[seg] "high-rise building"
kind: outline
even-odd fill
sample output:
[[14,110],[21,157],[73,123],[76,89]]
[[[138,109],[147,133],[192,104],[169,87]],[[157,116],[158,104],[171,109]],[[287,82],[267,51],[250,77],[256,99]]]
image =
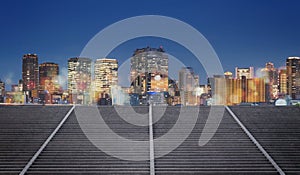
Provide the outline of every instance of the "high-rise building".
[[77,104],[88,104],[92,101],[90,101],[91,79],[91,66],[92,60],[88,58],[80,58],[76,57],[74,58],[70,58],[68,61],[68,91],[70,95],[70,101]]
[[287,79],[287,94],[291,96],[292,99],[300,99],[300,57],[288,57],[286,61]]
[[111,96],[111,87],[118,84],[118,62],[116,59],[112,59],[105,58],[101,59],[97,59],[95,62],[94,69],[94,79],[95,87],[94,91],[99,94],[97,99],[100,98],[99,95],[101,96],[105,96],[105,94],[109,94],[107,95]]
[[21,78],[18,82],[18,87],[20,92],[23,92],[23,80]]
[[251,79],[247,79],[246,98],[246,102],[250,103],[257,102],[265,102],[265,96],[266,92],[265,87],[265,79],[263,78],[253,78]]
[[32,96],[30,95],[32,90],[38,90],[39,80],[39,73],[38,56],[35,54],[26,54],[23,56],[22,69],[23,88],[23,89],[30,98]]
[[53,92],[58,92],[60,87],[59,86],[58,78],[59,72],[59,68],[58,64],[49,62],[47,62],[39,65],[39,89],[42,91],[47,91],[51,94],[55,93]]
[[233,105],[243,103],[265,102],[265,79],[263,78],[254,78],[248,79],[244,76],[243,75],[241,79],[235,79],[225,78],[222,76],[215,76],[209,80],[211,85],[212,91],[213,104],[220,104]]
[[287,73],[286,69],[282,69],[280,70],[279,71],[279,79],[278,77],[279,81],[279,92],[282,94],[286,94],[287,92]]
[[215,75],[212,77],[208,78],[208,83],[211,87],[211,91],[210,91],[212,99],[212,100],[211,104],[220,105],[226,104],[226,83],[225,79],[223,75]]
[[12,86],[11,84],[11,92],[19,92],[19,89],[17,84],[13,84]]
[[183,67],[179,72],[179,90],[182,91],[193,91],[195,87],[199,86],[199,77],[197,74],[196,76],[192,67]]
[[226,104],[229,105],[233,105],[241,103],[243,100],[243,92],[242,85],[243,79],[234,79],[226,78]]
[[273,63],[269,62],[267,62],[265,68],[261,69],[262,77],[263,78],[265,79],[266,85],[266,100],[268,101],[276,99],[278,94],[278,70],[275,68]]
[[225,78],[228,79],[232,79],[233,77],[233,73],[228,71],[224,73]]
[[0,96],[4,96],[5,90],[5,83],[1,81],[1,78],[0,81]]
[[168,57],[165,53],[162,47],[158,48],[159,49],[154,48],[146,47],[148,48],[137,49],[131,58],[131,70],[130,74],[131,84],[131,92],[137,94],[145,96],[149,92],[168,92]]
[[184,105],[192,105],[197,104],[197,100],[195,96],[195,91],[198,86],[199,88],[199,77],[197,74],[196,76],[192,67],[183,67],[179,72],[179,87],[181,99],[181,103]]
[[240,68],[236,67],[235,70],[235,74],[237,79],[242,79],[242,76],[244,76],[247,78],[245,79],[254,78],[254,69],[253,67],[245,68]]

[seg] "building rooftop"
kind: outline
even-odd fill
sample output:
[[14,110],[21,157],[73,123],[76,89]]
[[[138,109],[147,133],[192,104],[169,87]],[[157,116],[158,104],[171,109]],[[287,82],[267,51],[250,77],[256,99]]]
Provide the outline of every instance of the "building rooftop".
[[154,51],[159,52],[165,52],[162,46],[161,46],[158,48],[152,48],[148,46],[148,47],[143,48],[139,49],[136,49],[134,52],[133,56],[137,55],[144,52]]
[[300,57],[288,57],[288,59],[300,59]]

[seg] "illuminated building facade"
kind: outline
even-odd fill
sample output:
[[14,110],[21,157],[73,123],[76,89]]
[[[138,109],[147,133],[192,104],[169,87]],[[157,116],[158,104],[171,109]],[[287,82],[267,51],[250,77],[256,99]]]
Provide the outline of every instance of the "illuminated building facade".
[[104,58],[102,59],[98,59],[95,61],[94,70],[94,87],[95,87],[94,91],[97,93],[104,94],[109,94],[107,95],[111,96],[111,87],[118,84],[118,62],[116,59],[112,59]]
[[88,58],[80,58],[76,57],[74,58],[70,58],[68,61],[68,90],[70,97],[70,101],[77,104],[89,104],[91,101],[90,97],[91,85],[91,66],[92,60]]
[[39,65],[39,89],[42,91],[47,91],[51,94],[55,93],[53,92],[58,92],[60,87],[59,86],[58,78],[59,74],[59,68],[58,64],[49,62],[47,62]]
[[246,96],[246,102],[250,103],[257,102],[265,102],[265,92],[266,94],[265,85],[265,79],[263,78],[254,78],[250,79],[247,79]]
[[232,79],[233,77],[233,73],[228,71],[224,73],[224,77],[227,79]]
[[131,58],[131,68],[130,72],[131,86],[131,93],[138,94],[144,96],[149,92],[168,92],[168,57],[165,53],[162,47],[158,48],[159,49],[154,48],[146,47],[148,48],[137,49]]
[[211,85],[212,91],[213,104],[221,105],[223,104],[230,105],[234,105],[242,103],[244,103],[265,102],[265,79],[263,78],[254,78],[248,79],[244,76],[243,75],[241,79],[237,79],[225,78],[222,76],[215,76],[209,80]]
[[195,88],[199,87],[199,76],[197,75],[195,75],[194,70],[193,71],[192,67],[183,67],[179,72],[179,84],[178,82],[180,93],[181,99],[181,103],[184,105],[193,105],[197,104],[198,98],[197,100],[196,91],[197,89]]
[[18,82],[18,87],[20,92],[23,92],[23,80],[21,78]]
[[0,81],[0,96],[4,96],[5,92],[5,83],[1,81],[1,78]]
[[23,91],[25,91],[27,95],[29,95],[30,98],[32,96],[30,95],[32,90],[38,90],[39,80],[39,73],[38,56],[35,54],[27,54],[23,56],[22,61],[22,71],[23,87]]
[[269,62],[267,62],[265,68],[261,69],[262,77],[263,78],[265,79],[266,85],[266,100],[269,101],[276,99],[278,95],[278,70],[275,68],[273,63]]
[[288,57],[286,61],[287,79],[287,94],[291,96],[292,99],[300,99],[300,57]]
[[240,68],[236,67],[235,70],[235,74],[237,79],[242,79],[242,76],[244,76],[247,78],[245,79],[254,78],[254,69],[253,67],[245,68]]
[[279,92],[283,94],[286,94],[287,92],[287,73],[286,69],[282,69],[280,70],[279,71],[279,75],[278,80],[279,78]]
[[242,102],[243,96],[242,84],[243,80],[241,79],[234,79],[226,78],[226,104],[229,105],[233,105],[238,104]]
[[227,90],[226,83],[225,79],[223,75],[215,75],[211,78],[209,78],[209,84],[211,87],[211,94],[212,100],[211,104],[218,105],[222,105],[226,104],[226,92]]

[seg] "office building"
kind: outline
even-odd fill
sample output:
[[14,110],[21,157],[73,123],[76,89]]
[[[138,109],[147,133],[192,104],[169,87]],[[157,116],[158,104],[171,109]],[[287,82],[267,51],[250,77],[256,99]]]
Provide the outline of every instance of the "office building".
[[246,102],[250,103],[259,102],[266,102],[265,93],[266,95],[265,83],[265,79],[263,78],[254,78],[250,79],[247,79],[246,90]]
[[39,84],[39,73],[38,56],[35,54],[24,54],[22,60],[22,73],[23,87],[23,91],[26,93],[27,99],[26,101],[32,100],[31,97],[35,96],[36,98],[36,95],[33,95],[33,92],[37,92]]
[[2,82],[0,78],[0,96],[4,96],[5,92],[5,83],[3,81]]
[[102,98],[98,96],[103,96],[106,94],[108,94],[108,96],[111,96],[111,87],[118,84],[118,62],[116,59],[112,59],[105,58],[101,59],[97,59],[95,62],[94,69],[94,90],[99,98]]
[[88,58],[80,58],[76,57],[74,58],[70,58],[68,61],[68,85],[69,101],[76,104],[90,104],[91,102],[90,96],[91,86],[91,66],[92,60]]
[[265,102],[265,79],[263,78],[252,78],[248,79],[244,76],[241,77],[241,79],[235,79],[225,78],[222,76],[215,75],[213,78],[209,78],[209,80],[211,87],[212,100],[212,104],[221,105],[225,104],[228,105],[234,105],[242,103],[246,103]]
[[279,92],[282,94],[287,94],[287,73],[286,69],[283,69],[279,70],[279,75],[278,80],[279,78]]
[[[243,100],[243,94],[246,94],[244,93],[243,92],[242,85],[244,80],[242,79],[234,79],[226,78],[226,102],[224,102],[228,105],[233,105],[240,104]],[[244,101],[246,101],[245,99]]]
[[[187,105],[197,105],[199,101],[197,98],[198,98],[196,94],[197,87],[199,87],[199,77],[197,74],[196,76],[192,67],[183,67],[179,72],[179,88],[181,100],[181,103],[186,106]],[[200,96],[199,94],[199,98],[200,100]]]
[[199,77],[197,74],[196,76],[192,67],[183,67],[179,72],[179,90],[182,91],[193,91],[195,87],[198,87],[199,85]]
[[254,69],[253,67],[245,68],[240,68],[236,67],[235,70],[235,74],[237,79],[242,79],[242,76],[244,76],[247,78],[245,79],[254,78]]
[[287,79],[287,94],[291,96],[292,99],[300,99],[300,57],[288,57],[286,61]]
[[279,93],[278,86],[278,70],[275,68],[273,63],[269,62],[267,62],[265,68],[261,69],[262,77],[263,78],[265,79],[266,87],[266,100],[268,101],[275,100],[278,96],[278,91]]
[[215,75],[212,77],[208,78],[208,83],[211,88],[210,93],[210,97],[211,95],[212,101],[210,103],[213,105],[222,105],[226,104],[226,81],[225,77],[222,75]]
[[40,91],[47,91],[51,94],[55,93],[53,92],[58,92],[60,87],[59,86],[58,78],[59,74],[59,68],[58,64],[49,62],[47,62],[39,65],[39,87]]
[[131,88],[131,93],[138,94],[141,98],[142,104],[147,103],[148,93],[151,92],[168,92],[168,57],[162,47],[158,48],[159,49],[154,48],[146,47],[148,48],[136,49],[136,50],[131,58],[131,68],[130,72]]
[[18,87],[20,92],[23,92],[23,80],[21,78],[18,82]]

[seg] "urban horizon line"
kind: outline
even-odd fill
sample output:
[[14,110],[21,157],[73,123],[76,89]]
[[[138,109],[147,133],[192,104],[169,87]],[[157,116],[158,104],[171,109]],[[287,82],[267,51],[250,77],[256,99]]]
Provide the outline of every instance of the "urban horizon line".
[[[260,77],[256,75],[256,71],[259,70],[263,69],[265,67],[254,67],[250,65],[251,66],[242,66],[238,67],[239,68],[246,68],[253,67],[255,71],[254,77],[256,78],[260,78]],[[117,59],[115,60],[119,61],[118,58],[112,57],[100,57],[96,58],[88,58],[92,60],[92,63],[95,63],[97,59],[106,59],[104,58],[111,59]],[[1,78],[1,74],[0,77],[0,81],[4,82],[7,87],[11,86],[16,84],[11,82],[6,82],[5,78]],[[48,60],[43,62],[38,64],[41,65],[39,64],[49,63],[53,63],[58,64],[60,69],[64,68],[68,68],[66,67],[60,67],[60,64],[56,62],[50,61],[52,60]],[[67,61],[72,58],[86,58],[88,57],[72,56],[70,57],[69,57],[65,60]],[[286,65],[279,65],[281,66],[277,67],[278,71],[284,69],[286,69]],[[289,55],[291,56],[287,56],[286,61],[289,58],[300,58],[300,56],[293,56]],[[40,55],[36,53],[31,53],[27,52],[29,53],[22,55],[38,55],[36,56]],[[229,72],[234,73],[234,71],[224,69],[224,73]],[[208,77],[206,73],[205,78],[206,76],[206,80],[212,77]],[[274,63],[271,61],[269,61],[264,64],[270,63]],[[191,66],[186,66],[186,67],[190,67],[195,68]],[[64,87],[64,89],[65,91],[67,87]],[[20,81],[23,78],[19,78]],[[237,68],[237,67],[236,65],[235,68]],[[199,73],[198,75],[200,76]],[[65,84],[64,86],[66,86]]]

